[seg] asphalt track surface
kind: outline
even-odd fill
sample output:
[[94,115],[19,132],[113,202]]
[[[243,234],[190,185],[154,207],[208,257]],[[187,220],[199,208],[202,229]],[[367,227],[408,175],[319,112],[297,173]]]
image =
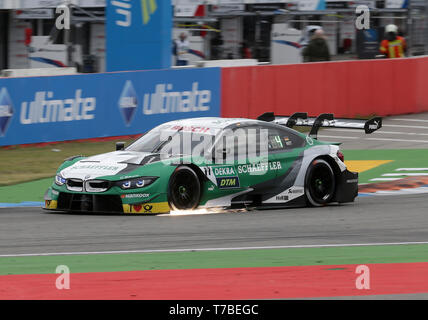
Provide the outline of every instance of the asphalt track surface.
[[150,250],[212,248],[225,248],[338,244],[392,243],[403,242],[428,242],[428,203],[425,195],[392,196],[360,197],[354,203],[316,208],[287,209],[177,216],[171,215],[149,216],[127,216],[55,214],[34,208],[8,208],[0,209],[0,255],[53,253],[96,252],[138,250]]
[[[428,241],[428,203],[425,195],[358,197],[354,203],[318,208],[285,209],[183,216],[122,216],[51,214],[39,208],[0,208],[0,254],[24,254],[62,252],[83,252],[127,250],[153,250],[174,249],[304,245],[400,242],[413,242]],[[391,149],[428,148],[428,113],[414,115],[394,116],[383,119],[383,128],[370,135],[365,135],[361,130],[337,129],[324,129],[319,133],[320,139],[327,140],[343,141],[342,149]]]

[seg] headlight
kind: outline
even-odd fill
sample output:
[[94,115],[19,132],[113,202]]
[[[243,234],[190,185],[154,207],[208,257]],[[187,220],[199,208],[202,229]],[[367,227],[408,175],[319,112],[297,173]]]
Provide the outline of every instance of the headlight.
[[142,177],[138,178],[126,180],[123,180],[116,182],[116,185],[125,190],[128,189],[142,188],[147,186],[153,183],[158,177]]
[[60,186],[64,185],[66,181],[66,179],[65,179],[59,174],[57,174],[55,178],[55,184],[59,185]]

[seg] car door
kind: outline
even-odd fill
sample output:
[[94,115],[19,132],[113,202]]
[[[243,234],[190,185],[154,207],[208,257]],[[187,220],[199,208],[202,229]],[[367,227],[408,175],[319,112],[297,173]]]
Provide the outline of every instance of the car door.
[[279,170],[280,166],[279,162],[275,159],[274,155],[269,154],[267,143],[268,129],[267,127],[251,125],[241,128],[234,129],[235,143],[234,148],[235,160],[234,164],[239,180],[240,185],[244,187],[253,187],[255,192],[264,192],[265,189],[271,187],[270,181],[272,181],[277,175],[276,171]]
[[269,130],[268,141],[269,139],[269,152],[272,156],[272,159],[278,163],[279,168],[276,172],[277,195],[274,199],[270,198],[270,203],[287,202],[303,194],[303,188],[294,186],[295,181],[301,165],[305,148],[306,140],[296,133],[286,128],[281,128],[271,127]]

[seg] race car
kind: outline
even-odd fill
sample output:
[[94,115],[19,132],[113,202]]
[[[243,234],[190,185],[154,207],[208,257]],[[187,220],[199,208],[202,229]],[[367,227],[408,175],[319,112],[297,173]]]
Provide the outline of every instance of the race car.
[[[116,143],[116,151],[88,157],[76,156],[65,160],[58,169],[52,185],[45,193],[45,209],[59,211],[134,214],[156,214],[179,210],[193,210],[197,208],[266,208],[312,206],[324,206],[332,202],[341,203],[354,201],[358,193],[358,174],[347,170],[342,153],[339,148],[340,143],[328,143],[317,140],[318,130],[322,127],[361,129],[370,134],[382,127],[382,119],[378,117],[369,120],[335,119],[332,114],[322,114],[317,117],[310,117],[305,113],[296,113],[291,116],[278,116],[269,111],[255,119],[231,118],[197,118],[173,121],[160,125],[149,131],[125,148],[124,143]],[[293,126],[307,126],[311,128],[308,135],[294,130]]]

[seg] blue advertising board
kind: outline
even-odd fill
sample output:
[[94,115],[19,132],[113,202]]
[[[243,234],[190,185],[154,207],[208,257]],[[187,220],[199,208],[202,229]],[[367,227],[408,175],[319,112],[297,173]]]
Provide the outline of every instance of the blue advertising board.
[[220,68],[207,68],[205,69],[191,69],[125,72],[65,76],[22,78],[0,79],[0,146],[22,144],[137,134],[144,133],[157,125],[171,120],[198,117],[220,116]]
[[106,63],[107,71],[117,71],[170,68],[171,63],[172,43],[171,39],[173,12],[171,0],[117,0],[106,2]]

